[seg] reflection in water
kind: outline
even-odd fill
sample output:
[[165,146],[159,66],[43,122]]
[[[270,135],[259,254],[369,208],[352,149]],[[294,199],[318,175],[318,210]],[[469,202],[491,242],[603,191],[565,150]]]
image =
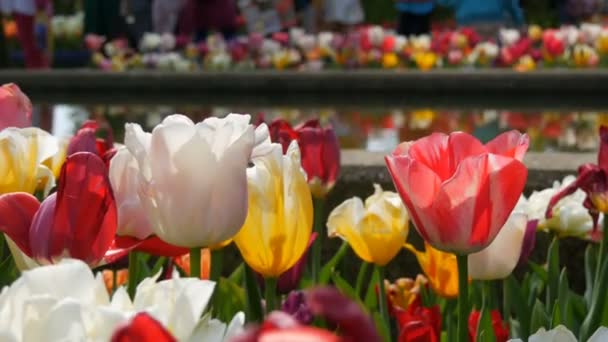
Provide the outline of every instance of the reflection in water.
[[392,108],[373,110],[358,110],[339,108],[302,109],[275,107],[270,108],[254,107],[205,107],[194,105],[172,106],[122,105],[108,105],[86,106],[62,104],[39,110],[39,125],[59,136],[71,135],[85,119],[92,118],[109,123],[114,128],[117,141],[122,141],[125,122],[136,122],[142,125],[146,130],[150,130],[166,116],[173,113],[182,113],[197,121],[213,115],[223,116],[230,112],[241,113],[250,113],[255,121],[261,119],[269,121],[280,116],[296,123],[305,119],[319,116],[324,122],[333,124],[343,148],[357,148],[375,151],[391,151],[400,141],[413,140],[435,132],[450,132],[459,130],[471,133],[483,141],[487,141],[505,130],[516,129],[529,134],[531,138],[531,151],[591,151],[597,148],[597,130],[601,124],[608,124],[608,113],[592,112],[563,112],[480,110],[437,110],[423,109],[411,110]]

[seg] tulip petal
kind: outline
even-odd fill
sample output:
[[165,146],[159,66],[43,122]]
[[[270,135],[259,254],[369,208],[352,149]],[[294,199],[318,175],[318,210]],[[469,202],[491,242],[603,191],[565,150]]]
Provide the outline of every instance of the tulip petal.
[[390,155],[385,157],[387,165],[395,186],[407,208],[417,230],[426,241],[438,241],[440,237],[439,227],[427,213],[432,206],[435,197],[441,186],[441,179],[430,169],[426,165],[408,157]]
[[512,130],[499,135],[485,145],[489,153],[497,154],[514,158],[523,162],[523,158],[529,146],[529,138],[527,134],[522,134],[516,130]]
[[162,324],[145,312],[141,312],[136,315],[135,316],[128,325],[124,326],[116,331],[112,337],[111,342],[174,342],[178,341],[162,326]]
[[429,212],[428,216],[434,215],[433,219],[440,233],[440,241],[432,241],[441,249],[462,253],[466,252],[471,253],[482,249],[492,242],[516,205],[523,190],[527,177],[527,169],[524,164],[515,159],[491,154],[486,154],[465,159],[460,164],[454,176],[443,184],[436,197],[433,204],[433,211]]
[[494,240],[489,246],[479,252],[468,255],[469,275],[472,279],[487,280],[503,279],[510,275],[519,261],[524,237],[527,225],[527,215],[515,213],[511,215]]
[[380,341],[378,334],[371,319],[361,308],[358,304],[342,294],[336,288],[327,287],[323,288],[315,288],[308,291],[306,295],[308,305],[313,314],[323,317],[330,323],[340,327],[343,337],[359,341]]
[[58,255],[51,255],[49,248],[49,241],[51,241],[53,230],[53,222],[56,205],[56,197],[57,193],[53,193],[42,202],[32,221],[30,231],[30,245],[32,249],[32,258],[39,260],[45,260],[49,263],[53,261],[53,257]]
[[67,150],[67,156],[71,155],[77,152],[88,152],[96,154],[98,153],[97,144],[97,139],[95,134],[95,130],[90,128],[80,129],[74,137],[70,141]]
[[9,127],[24,127],[31,126],[32,109],[32,105],[29,98],[24,94],[16,84],[12,83],[2,85],[0,88],[0,130]]
[[26,193],[11,193],[0,196],[0,231],[8,235],[25,254],[32,257],[32,249],[30,243],[30,230],[32,222],[36,213],[40,207],[40,204],[34,196]]
[[326,330],[313,327],[301,326],[292,328],[265,332],[258,337],[257,342],[283,342],[287,341],[294,342],[338,342],[343,341],[339,337]]
[[174,257],[183,255],[189,252],[188,248],[181,247],[172,245],[165,242],[156,236],[151,236],[145,239],[141,240],[128,236],[116,236],[115,240],[118,247],[129,249],[130,248],[153,255],[157,256]]
[[79,152],[68,157],[63,167],[61,177],[62,181],[57,192],[57,200],[50,252],[51,255],[61,255],[66,249],[70,256],[84,261],[89,264],[96,264],[101,260],[110,246],[116,233],[117,217],[117,211],[105,164],[97,155],[86,152]]

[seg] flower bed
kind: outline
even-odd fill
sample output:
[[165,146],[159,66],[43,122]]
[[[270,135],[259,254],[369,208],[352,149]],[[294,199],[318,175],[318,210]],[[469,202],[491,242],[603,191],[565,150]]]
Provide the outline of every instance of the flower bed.
[[148,33],[143,37],[137,50],[130,49],[124,40],[106,41],[101,37],[89,35],[86,39],[87,45],[94,52],[93,65],[104,70],[120,70],[145,68],[182,71],[203,70],[293,69],[309,70],[368,68],[430,70],[440,68],[511,68],[518,71],[529,71],[539,68],[593,68],[605,65],[608,51],[608,28],[593,24],[583,24],[579,27],[567,26],[557,29],[542,29],[537,26],[531,26],[524,32],[512,29],[502,29],[498,37],[489,39],[481,37],[472,29],[465,28],[454,31],[436,31],[429,35],[413,37],[404,37],[378,26],[363,27],[346,34],[325,31],[315,35],[298,28],[291,29],[288,33],[276,33],[266,38],[261,35],[253,34],[226,41],[219,35],[210,35],[206,41],[198,43],[189,42],[188,38]]

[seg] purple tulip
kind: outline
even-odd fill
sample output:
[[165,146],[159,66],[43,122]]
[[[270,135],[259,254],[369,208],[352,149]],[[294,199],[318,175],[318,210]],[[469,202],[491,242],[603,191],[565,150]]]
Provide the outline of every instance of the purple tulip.
[[538,224],[538,220],[532,220],[528,221],[521,249],[520,257],[517,265],[525,265],[528,261],[528,259],[532,252],[533,251],[536,239],[536,232]]

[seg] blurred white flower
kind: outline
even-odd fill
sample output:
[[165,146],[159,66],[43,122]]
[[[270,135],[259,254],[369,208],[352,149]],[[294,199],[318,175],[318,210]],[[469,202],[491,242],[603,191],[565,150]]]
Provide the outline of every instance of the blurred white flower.
[[520,38],[520,33],[518,30],[514,29],[501,28],[499,32],[499,35],[501,43],[506,46],[510,46],[518,42]]
[[147,52],[156,51],[159,49],[161,42],[161,37],[159,34],[155,33],[144,33],[143,37],[142,37],[140,42],[139,47],[142,52]]

